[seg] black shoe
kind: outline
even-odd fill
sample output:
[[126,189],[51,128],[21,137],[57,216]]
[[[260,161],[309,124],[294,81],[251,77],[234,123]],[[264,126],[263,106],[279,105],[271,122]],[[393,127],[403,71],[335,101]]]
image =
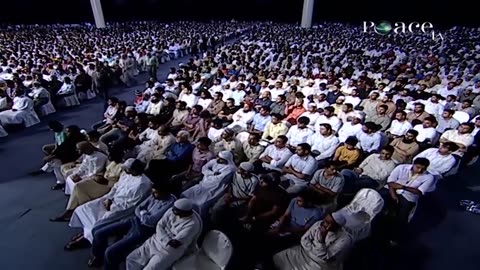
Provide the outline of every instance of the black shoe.
[[59,183],[56,184],[50,188],[53,190],[60,190],[64,188],[65,186],[65,184],[57,184]]
[[30,176],[36,176],[44,174],[46,174],[46,172],[42,170],[39,170],[37,171],[32,172],[31,171]]

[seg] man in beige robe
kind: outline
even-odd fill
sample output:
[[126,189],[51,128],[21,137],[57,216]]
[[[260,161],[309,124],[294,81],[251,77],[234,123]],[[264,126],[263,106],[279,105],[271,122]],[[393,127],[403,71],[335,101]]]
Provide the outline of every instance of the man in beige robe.
[[68,222],[74,210],[79,206],[85,203],[98,198],[109,192],[112,187],[118,180],[122,172],[122,161],[123,153],[120,151],[112,151],[109,156],[110,161],[103,176],[99,175],[94,176],[79,182],[74,187],[68,201],[65,212],[59,216],[54,218],[51,218],[50,221],[55,222]]

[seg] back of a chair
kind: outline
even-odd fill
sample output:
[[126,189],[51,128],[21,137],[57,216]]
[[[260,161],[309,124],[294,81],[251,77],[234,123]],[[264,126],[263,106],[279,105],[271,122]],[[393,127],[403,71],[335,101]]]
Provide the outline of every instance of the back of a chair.
[[371,222],[376,215],[382,210],[384,203],[383,199],[378,192],[372,189],[365,188],[358,191],[351,203],[346,207],[349,211],[354,212],[358,212],[362,211],[366,212],[369,216],[369,222]]
[[223,233],[217,230],[213,230],[208,232],[203,241],[202,246],[202,251],[217,265],[222,269],[226,268],[229,262],[233,252],[233,248],[231,242],[227,236]]
[[454,118],[461,123],[468,122],[470,119],[470,115],[468,113],[461,111],[455,111],[453,118]]
[[370,235],[371,227],[371,222],[374,218],[382,209],[384,204],[384,200],[383,200],[378,192],[372,189],[361,189],[355,196],[351,203],[338,211],[346,211],[349,216],[352,217],[350,221],[347,218],[347,224],[345,224],[344,229],[351,235],[355,242],[364,239]]

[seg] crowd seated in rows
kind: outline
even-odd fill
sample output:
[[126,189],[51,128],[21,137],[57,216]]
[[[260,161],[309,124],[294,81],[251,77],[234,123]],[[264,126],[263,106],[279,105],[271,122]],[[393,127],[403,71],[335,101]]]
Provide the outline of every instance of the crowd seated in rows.
[[29,127],[40,122],[39,118],[56,112],[56,108],[78,106],[82,100],[95,98],[99,94],[107,98],[109,90],[112,86],[132,86],[136,84],[136,76],[144,71],[156,81],[159,64],[188,55],[194,59],[233,36],[241,33],[250,27],[253,23],[227,22],[196,23],[192,22],[179,22],[171,24],[149,22],[147,23],[123,23],[108,25],[108,31],[93,28],[89,24],[70,26],[14,26],[1,28],[0,49],[0,137],[6,136],[5,127],[16,125]]
[[[195,263],[186,259],[199,257],[224,267],[232,253],[230,248],[218,249],[214,257],[210,250],[195,251],[198,238],[212,229],[220,231],[229,239],[218,243],[219,247],[232,243],[243,269],[251,269],[259,262],[266,268],[291,270],[340,269],[354,246],[376,232],[370,223],[377,221],[385,234],[381,240],[395,247],[407,240],[406,229],[419,204],[456,170],[472,164],[479,154],[480,122],[479,110],[480,86],[479,45],[467,38],[461,46],[451,41],[464,36],[479,36],[477,29],[456,28],[444,33],[448,37],[440,45],[425,37],[404,36],[395,38],[361,33],[340,24],[324,24],[313,30],[305,30],[292,25],[260,24],[239,41],[222,46],[171,70],[164,82],[149,80],[144,88],[131,93],[131,100],[110,99],[102,121],[93,125],[87,137],[77,126],[62,127],[58,122],[50,125],[55,135],[55,145],[45,146],[45,171],[53,170],[57,182],[52,189],[71,193],[66,212],[51,221],[67,221],[71,227],[83,228],[83,232],[72,239],[64,248],[69,251],[91,245],[93,254],[87,265],[116,269],[125,261],[127,269],[179,269],[186,264],[197,270]],[[120,240],[109,246],[107,239],[114,235]]]

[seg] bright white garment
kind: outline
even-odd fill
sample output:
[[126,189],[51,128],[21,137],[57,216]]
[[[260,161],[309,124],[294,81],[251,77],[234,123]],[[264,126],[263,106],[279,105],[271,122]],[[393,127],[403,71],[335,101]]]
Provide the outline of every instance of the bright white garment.
[[63,83],[63,84],[59,90],[58,89],[57,95],[70,95],[75,93],[75,86],[72,84]]
[[284,95],[286,91],[285,89],[284,89],[275,88],[270,90],[271,95],[271,99],[272,101],[276,101],[277,97],[280,95]]
[[160,112],[163,106],[163,102],[162,101],[158,101],[157,103],[150,102],[145,112],[146,113],[152,115],[156,115],[160,114]]
[[358,140],[358,145],[363,151],[368,152],[377,151],[380,149],[381,145],[381,137],[379,133],[376,133],[368,134],[360,130],[356,135],[356,136]]
[[262,164],[263,167],[272,170],[281,171],[288,160],[293,154],[292,153],[287,147],[281,148],[279,148],[274,145],[269,145],[265,150],[260,156],[260,158],[264,158],[262,157],[268,156],[272,159],[269,164],[268,164],[264,162]]
[[345,98],[344,104],[345,104],[349,103],[353,105],[354,108],[360,104],[362,100],[359,97],[347,96]]
[[197,106],[198,105],[202,106],[203,110],[207,109],[207,108],[210,104],[212,101],[212,99],[209,99],[199,98],[197,102]]
[[[434,177],[430,174],[426,173],[419,175],[413,175],[412,169],[413,165],[407,164],[403,164],[396,167],[392,172],[388,178],[386,183],[397,183],[406,186],[418,189],[423,194],[429,191],[434,183]],[[417,202],[420,195],[417,195],[404,189],[397,189],[396,192],[398,194],[404,196],[404,198],[411,202]],[[388,184],[383,187],[388,188]]]
[[438,119],[442,115],[444,108],[444,107],[442,104],[438,103],[434,103],[430,101],[430,99],[426,101],[418,101],[425,105],[425,111],[430,114],[434,116]]
[[[179,259],[190,250],[193,251],[196,246],[196,242],[202,230],[202,222],[199,216],[194,212],[190,217],[180,217],[175,215],[170,208],[162,217],[158,223],[156,229],[156,233],[149,238],[146,242],[129,254],[126,259],[126,270],[144,270],[148,269],[153,270],[167,270]],[[178,248],[174,248],[168,245],[168,242],[173,239],[178,240],[181,244]]]
[[233,98],[235,102],[234,101],[235,106],[239,106],[243,100],[246,95],[245,91],[241,90],[240,91],[236,90],[232,92],[231,97],[232,98]]
[[393,120],[390,127],[387,131],[396,136],[402,136],[406,134],[408,130],[412,129],[412,125],[407,121],[406,120],[402,122],[401,122],[396,119],[394,120]]
[[306,143],[308,139],[314,132],[313,130],[307,127],[302,129],[301,129],[297,127],[299,126],[295,125],[291,127],[286,135],[288,139],[288,144],[295,146],[302,143]]
[[31,92],[27,95],[34,99],[43,98],[50,98],[49,92],[44,88],[43,87],[39,87],[37,88],[33,88]]
[[326,159],[332,157],[336,149],[339,144],[339,140],[336,136],[332,135],[328,136],[325,136],[319,133],[314,133],[308,138],[307,143],[311,145],[311,150],[314,151],[318,151],[320,154],[314,158],[317,160],[321,160]]
[[181,102],[182,101],[186,102],[187,106],[187,108],[192,108],[197,104],[198,96],[197,96],[192,93],[188,94],[184,94],[182,91],[179,98]]
[[328,118],[324,115],[321,115],[318,119],[315,125],[315,131],[318,132],[319,132],[319,125],[323,123],[327,123],[331,125],[333,131],[337,132],[340,128],[342,124],[342,123],[338,117],[336,116],[332,116]]
[[12,109],[0,112],[0,124],[3,126],[11,124],[24,124],[27,128],[40,122],[39,118],[34,110],[34,103],[30,98],[26,97],[15,97],[13,100],[13,104]]
[[104,153],[99,151],[95,151],[92,155],[83,155],[82,162],[79,167],[78,167],[71,173],[70,173],[65,182],[65,194],[70,195],[74,188],[76,184],[72,179],[73,175],[78,175],[83,180],[91,177],[98,174],[102,174],[105,170],[106,166],[108,162],[108,157]]
[[358,166],[364,171],[359,175],[361,176],[365,175],[377,181],[382,185],[384,184],[387,178],[392,172],[396,165],[394,161],[390,159],[388,160],[380,160],[380,154],[371,154]]
[[432,142],[436,135],[437,134],[435,128],[431,127],[427,128],[424,128],[422,124],[419,124],[414,127],[414,130],[418,131],[418,135],[416,139],[419,142],[423,142],[427,140],[428,139]]
[[309,118],[309,124],[308,124],[311,129],[314,129],[315,124],[320,116],[320,113],[317,112],[313,113],[312,113],[308,111],[303,113],[299,116],[299,118],[304,116]]
[[[302,157],[296,154],[291,156],[285,165],[285,167],[290,167],[296,171],[308,176],[312,176],[317,168],[317,161],[310,155]],[[309,183],[305,179],[301,179],[296,176],[292,174],[286,174],[284,177],[289,180],[293,181],[294,185],[300,185],[304,186]]]
[[[456,130],[446,130],[442,135],[440,139],[445,139],[451,142],[465,146],[466,149],[474,143],[474,136],[473,136],[469,133],[465,134],[461,134]],[[460,156],[463,156],[464,152],[462,152],[457,150],[457,151],[453,153]]]
[[227,160],[227,164],[222,164],[218,163],[217,159],[210,160],[209,162],[202,167],[203,178],[200,183],[184,191],[181,196],[192,200],[200,209],[200,214],[203,218],[207,214],[208,210],[226,191],[236,169],[233,159],[233,155],[229,152],[224,151],[219,154],[221,156],[225,153],[231,154],[223,158]]
[[416,156],[415,156],[413,160],[422,157],[427,159],[431,162],[427,170],[429,173],[437,177],[442,178],[442,175],[449,171],[455,165],[456,161],[453,155],[449,154],[450,155],[442,155],[438,152],[438,148],[429,148],[420,153]]
[[213,127],[210,127],[208,131],[207,137],[211,140],[214,141],[220,137],[224,130],[224,128],[217,129]]
[[347,122],[345,123],[344,123],[338,132],[338,136],[339,142],[343,143],[348,137],[352,136],[356,136],[356,134],[362,130],[362,124],[360,123],[353,125],[352,122]]
[[233,129],[234,131],[239,132],[247,128],[247,123],[251,121],[253,118],[255,114],[255,112],[251,110],[247,112],[243,110],[239,110],[233,114],[232,117],[233,123],[232,123],[227,127]]
[[164,155],[168,147],[175,143],[176,139],[171,133],[166,136],[161,136],[157,134],[150,140],[145,142],[145,144],[140,145],[138,149],[137,159],[143,162],[147,163],[153,159],[161,159],[165,158]]
[[[84,204],[76,208],[69,224],[70,227],[76,227],[83,228],[83,233],[85,238],[92,242],[93,239],[92,230],[99,222],[113,221],[132,213],[135,207],[150,191],[152,183],[145,175],[135,176],[122,172],[118,181],[112,188],[109,193],[99,198]],[[109,211],[104,207],[103,202],[108,199],[113,201]]]

